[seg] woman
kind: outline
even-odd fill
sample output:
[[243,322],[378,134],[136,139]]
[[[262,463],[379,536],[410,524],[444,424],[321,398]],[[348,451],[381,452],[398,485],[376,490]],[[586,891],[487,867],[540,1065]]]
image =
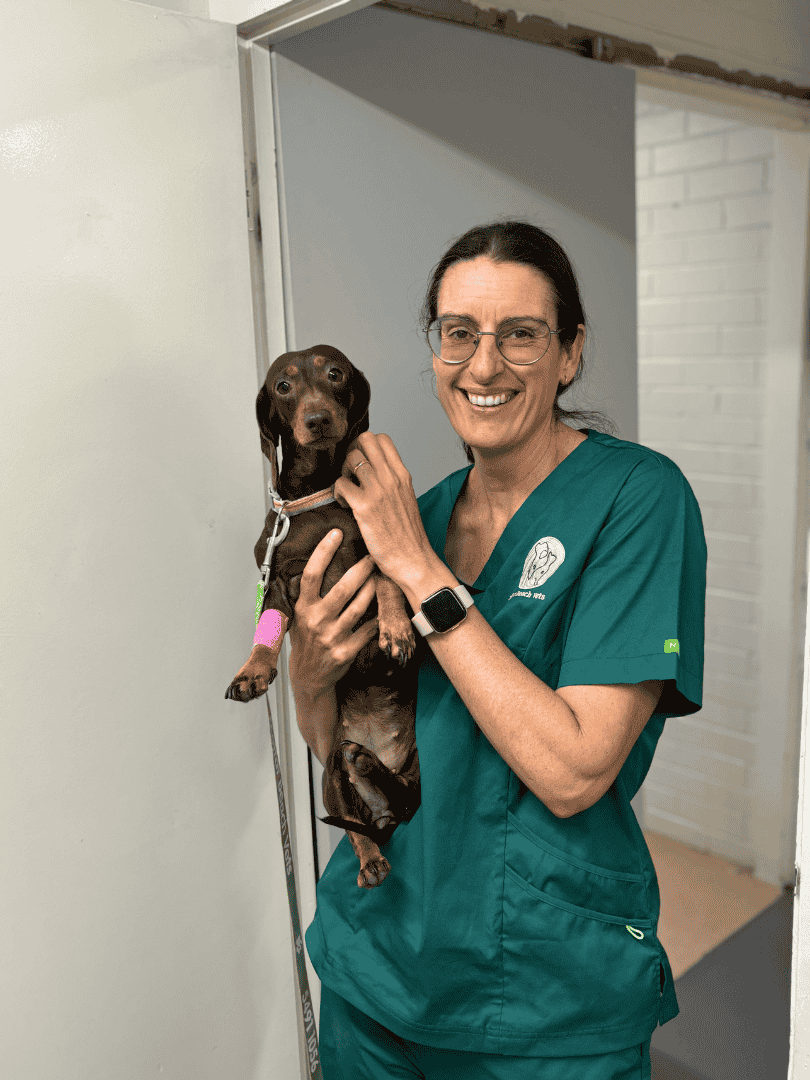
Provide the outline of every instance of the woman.
[[[678,1014],[669,963],[656,937],[659,897],[654,867],[630,803],[650,765],[666,717],[692,714],[701,704],[706,549],[697,505],[685,478],[670,460],[646,448],[565,424],[557,398],[581,372],[586,321],[570,262],[551,236],[523,222],[507,222],[472,230],[455,243],[435,269],[424,307],[439,398],[473,465],[446,478],[416,502],[408,473],[387,435],[362,434],[337,488],[350,504],[371,553],[320,600],[320,583],[340,534],[321,542],[304,572],[292,635],[291,676],[302,734],[323,763],[335,714],[334,685],[376,629],[373,623],[351,630],[372,597],[371,560],[402,588],[415,614],[424,606],[429,653],[420,670],[416,729],[421,768],[422,806],[384,847],[393,869],[382,887],[368,891],[356,886],[356,859],[346,839],[338,846],[319,883],[317,915],[306,936],[309,953],[322,982],[321,1041],[325,1080],[379,1080],[384,1077],[636,1080],[650,1076],[649,1041],[654,1027]],[[462,585],[474,601],[468,609],[447,596],[438,610],[432,595]]]

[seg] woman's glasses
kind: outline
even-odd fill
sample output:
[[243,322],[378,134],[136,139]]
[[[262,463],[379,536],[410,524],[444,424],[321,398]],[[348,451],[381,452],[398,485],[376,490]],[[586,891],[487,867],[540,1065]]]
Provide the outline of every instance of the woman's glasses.
[[495,332],[481,332],[472,324],[456,317],[445,317],[432,324],[427,332],[428,342],[434,354],[446,363],[455,364],[461,363],[471,358],[483,336],[495,336],[497,349],[508,362],[520,365],[533,364],[544,356],[549,346],[552,335],[559,334],[561,330],[552,331],[544,321],[530,318],[511,320]]

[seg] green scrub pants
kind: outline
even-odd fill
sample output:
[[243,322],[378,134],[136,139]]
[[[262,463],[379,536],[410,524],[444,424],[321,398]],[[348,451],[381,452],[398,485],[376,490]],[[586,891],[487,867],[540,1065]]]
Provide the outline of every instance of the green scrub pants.
[[322,984],[319,1039],[322,1068],[324,1080],[651,1080],[650,1041],[617,1052],[587,1057],[545,1058],[486,1054],[429,1047],[401,1038],[366,1015]]

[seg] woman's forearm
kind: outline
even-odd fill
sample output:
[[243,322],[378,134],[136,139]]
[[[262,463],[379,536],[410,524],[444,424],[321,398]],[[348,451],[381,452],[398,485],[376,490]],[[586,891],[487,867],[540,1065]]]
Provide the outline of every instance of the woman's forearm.
[[[474,607],[462,624],[446,635],[432,634],[426,640],[475,720],[496,751],[528,787],[556,816],[567,816],[592,804],[609,786],[655,706],[661,685],[569,687],[556,691],[543,682],[508,649]],[[416,611],[424,598],[442,587],[456,585],[453,575],[443,564],[414,571],[409,580],[401,582],[408,601]]]
[[325,765],[330,746],[331,734],[337,718],[337,706],[334,688],[329,688],[316,693],[304,688],[293,689],[296,708],[298,727],[304,739],[321,765]]

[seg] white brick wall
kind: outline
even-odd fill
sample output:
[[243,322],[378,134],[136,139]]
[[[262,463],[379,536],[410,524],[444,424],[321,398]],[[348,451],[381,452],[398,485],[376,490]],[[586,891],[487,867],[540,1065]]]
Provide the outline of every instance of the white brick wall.
[[768,182],[774,141],[771,132],[712,116],[670,109],[644,100],[644,87],[639,87],[637,105],[637,155],[640,441],[668,455],[684,470],[701,506],[709,553],[703,710],[691,717],[668,721],[645,785],[645,827],[753,867],[755,862],[750,825],[756,811],[751,792],[755,761],[759,663],[757,622],[761,611],[763,363],[771,201]]

